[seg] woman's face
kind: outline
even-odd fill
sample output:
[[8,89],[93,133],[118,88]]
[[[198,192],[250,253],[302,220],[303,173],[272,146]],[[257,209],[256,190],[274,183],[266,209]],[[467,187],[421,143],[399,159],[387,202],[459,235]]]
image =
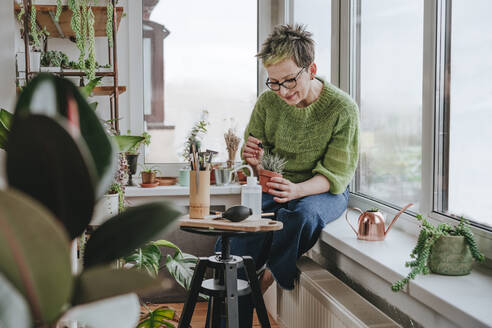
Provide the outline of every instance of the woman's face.
[[[275,83],[281,83],[296,78],[296,85],[292,90],[280,85],[280,90],[275,91],[288,105],[297,105],[306,99],[311,86],[309,67],[306,68],[298,67],[292,59],[287,59],[267,67],[265,68],[268,73],[268,81],[273,83],[272,85],[274,88],[279,86]],[[292,84],[291,80],[284,85]]]

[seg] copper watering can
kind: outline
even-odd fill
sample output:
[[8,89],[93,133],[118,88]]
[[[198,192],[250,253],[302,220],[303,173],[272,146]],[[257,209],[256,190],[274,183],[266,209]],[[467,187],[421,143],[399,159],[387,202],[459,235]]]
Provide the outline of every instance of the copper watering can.
[[[358,239],[362,240],[373,241],[382,241],[385,237],[394,223],[403,212],[414,204],[410,203],[400,210],[389,225],[385,231],[385,220],[382,214],[377,209],[373,209],[363,212],[358,208],[348,208],[346,215],[346,219],[352,229],[356,234]],[[349,210],[353,210],[357,211],[361,213],[358,220],[358,231],[353,227],[348,218],[348,214]]]

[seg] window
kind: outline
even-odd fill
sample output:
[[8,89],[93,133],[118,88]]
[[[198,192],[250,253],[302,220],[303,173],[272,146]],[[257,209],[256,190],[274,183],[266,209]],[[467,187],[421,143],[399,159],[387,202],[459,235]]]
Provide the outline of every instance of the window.
[[418,211],[421,192],[421,124],[422,100],[423,1],[407,0],[386,0],[384,1],[359,1],[353,22],[353,36],[356,44],[351,50],[355,59],[352,76],[354,87],[353,93],[359,105],[361,122],[360,147],[360,164],[356,179],[356,191],[369,197],[401,207],[410,202],[415,203],[413,210]]
[[[176,163],[183,162],[182,155],[185,140],[194,123],[201,119],[203,111],[208,111],[209,127],[202,144],[207,148],[219,151],[217,160],[226,161],[227,157],[223,134],[229,127],[233,127],[241,137],[248,121],[257,96],[257,61],[255,55],[257,51],[257,1],[199,0],[188,0],[184,1],[160,1],[155,7],[149,8],[144,4],[144,86],[145,119],[148,132],[151,134],[152,142],[145,153],[145,163]],[[150,35],[152,29],[155,42],[147,41],[145,34]],[[155,53],[164,54],[157,63]],[[147,54],[146,49],[151,49],[153,56]],[[158,118],[153,112],[158,112],[162,115]],[[159,124],[151,119],[163,120]],[[151,91],[147,88],[148,83],[152,85]]]
[[440,170],[443,178],[437,187],[439,192],[435,204],[436,211],[453,216],[464,216],[484,225],[492,227],[492,216],[489,209],[491,203],[489,190],[492,180],[492,85],[490,81],[492,74],[492,34],[484,31],[492,31],[492,23],[489,16],[492,11],[492,2],[485,0],[475,1],[472,7],[465,0],[454,0],[446,3],[444,31],[445,54],[443,58],[445,68],[443,86],[445,91],[441,109],[443,120],[438,123],[442,131],[436,136],[443,151],[438,153],[438,162],[442,163]]
[[307,26],[307,30],[313,33],[313,38],[316,44],[315,62],[318,70],[316,74],[325,80],[325,81],[330,82],[331,62],[331,1],[321,0],[314,0],[310,1],[295,1],[293,8],[293,17],[295,23],[302,24]]

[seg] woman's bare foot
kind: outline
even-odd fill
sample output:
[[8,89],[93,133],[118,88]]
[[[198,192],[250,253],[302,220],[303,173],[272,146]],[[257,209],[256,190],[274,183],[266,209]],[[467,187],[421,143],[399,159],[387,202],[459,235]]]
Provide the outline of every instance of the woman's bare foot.
[[260,280],[260,287],[262,295],[263,295],[272,284],[274,281],[273,275],[272,275],[271,271],[267,268],[266,268]]

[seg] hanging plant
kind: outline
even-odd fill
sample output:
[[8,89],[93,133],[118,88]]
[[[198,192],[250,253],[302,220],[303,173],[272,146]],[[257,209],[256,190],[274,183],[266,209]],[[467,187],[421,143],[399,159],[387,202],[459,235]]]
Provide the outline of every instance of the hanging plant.
[[113,5],[111,0],[107,0],[107,5],[106,9],[107,15],[106,28],[106,32],[108,40],[108,44],[111,49],[113,46],[113,23],[112,25],[113,19]]
[[84,67],[85,51],[85,36],[82,32],[82,20],[80,6],[80,0],[68,0],[68,4],[69,8],[72,12],[71,27],[75,34],[75,39],[77,47],[80,51],[79,60],[79,67]]
[[58,22],[59,22],[59,18],[61,14],[62,10],[62,0],[57,0],[57,6],[55,16],[55,21]]
[[86,67],[86,72],[89,80],[95,79],[96,62],[95,57],[95,28],[94,30],[95,19],[94,14],[90,6],[87,13],[88,40],[89,44],[88,55],[88,67]]
[[32,39],[33,45],[40,48],[41,45],[40,44],[39,36],[37,28],[36,15],[36,9],[34,5],[31,6],[30,25],[30,32]]

